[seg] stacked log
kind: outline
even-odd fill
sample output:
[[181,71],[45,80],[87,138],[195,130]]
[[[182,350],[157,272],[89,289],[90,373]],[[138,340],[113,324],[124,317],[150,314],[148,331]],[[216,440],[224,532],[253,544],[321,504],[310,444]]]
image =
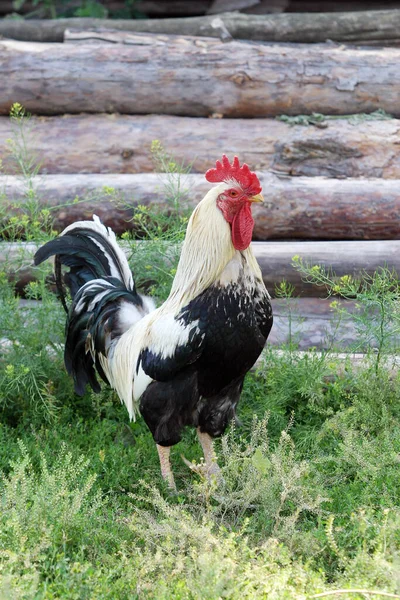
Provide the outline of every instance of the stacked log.
[[[399,102],[400,76],[400,49],[392,48],[379,49],[343,48],[330,45],[302,45],[258,44],[233,40],[227,45],[217,39],[149,34],[128,34],[123,44],[103,42],[104,33],[95,43],[69,44],[28,43],[13,41],[0,41],[0,76],[3,86],[0,102],[0,114],[8,114],[13,103],[19,101],[28,111],[38,114],[117,112],[132,114],[153,113],[197,117],[220,115],[231,118],[268,117],[280,115],[310,114],[314,112],[336,115],[383,110],[395,116],[400,116]],[[163,90],[155,95],[154,90]]]
[[[96,212],[119,233],[129,227],[134,208],[138,203],[167,208],[161,174],[155,174],[150,143],[157,138],[178,163],[192,164],[192,173],[183,180],[188,192],[183,200],[193,207],[209,187],[201,174],[223,153],[237,154],[261,174],[266,203],[255,210],[255,248],[269,289],[284,278],[294,285],[298,294],[323,295],[327,291],[304,284],[290,264],[295,253],[310,261],[332,267],[338,275],[371,272],[383,264],[398,270],[400,222],[400,112],[398,100],[400,96],[400,49],[347,47],[332,44],[258,43],[235,39],[247,35],[245,26],[261,24],[249,15],[240,15],[243,31],[232,36],[228,14],[218,21],[212,16],[202,24],[215,29],[215,37],[206,37],[102,30],[62,30],[66,43],[34,43],[0,40],[0,76],[5,84],[0,100],[0,141],[12,136],[12,126],[5,115],[16,100],[34,115],[30,123],[33,151],[41,158],[40,180],[32,181],[43,206],[52,208],[57,230]],[[27,193],[19,178],[10,176],[0,184],[11,201],[10,212],[23,208]],[[373,42],[383,38],[387,15],[382,15],[382,22],[377,20],[369,38],[366,24],[362,39]],[[8,172],[12,172],[14,163],[6,143],[0,144],[0,157]],[[295,25],[296,15],[269,15],[283,18],[282,23]],[[114,188],[123,204],[112,201],[109,188]],[[389,41],[396,43],[395,16]],[[315,21],[321,31],[326,15]],[[76,197],[76,202],[66,210],[65,205]],[[312,35],[311,29],[304,28],[304,36]],[[378,111],[374,116],[358,115]],[[345,34],[351,40],[351,27]]]
[[[318,177],[279,178],[268,172],[259,173],[265,196],[265,202],[252,208],[255,219],[254,240],[383,240],[400,239],[400,180],[362,179],[339,179]],[[172,207],[164,193],[171,177],[160,174],[142,173],[138,174],[51,175],[41,176],[31,181],[29,191],[33,189],[40,200],[40,208],[50,208],[54,221],[54,230],[61,231],[74,221],[90,218],[95,213],[119,234],[136,226],[131,222],[137,204],[149,206],[153,209],[167,211]],[[181,202],[182,208],[193,208],[203,198],[210,186],[202,175],[180,175]],[[0,177],[0,186],[11,205],[6,214],[19,213],[29,197],[24,181],[17,177],[7,176],[3,181]]]
[[240,39],[268,42],[319,43],[329,40],[344,43],[363,45],[395,45],[400,43],[399,27],[400,23],[400,10],[373,10],[357,12],[340,12],[333,15],[328,13],[290,13],[259,15],[240,14],[236,12],[215,16],[131,20],[83,18],[66,18],[54,20],[39,19],[21,20],[8,19],[0,21],[0,35],[7,38],[25,41],[48,42],[63,42],[65,37],[71,41],[75,33],[65,35],[67,31],[113,30],[117,31],[199,36]]
[[[194,173],[204,173],[216,157],[225,152],[229,156],[237,154],[253,168],[290,176],[323,176],[337,178],[373,178],[400,179],[400,122],[396,119],[371,120],[352,118],[338,118],[307,125],[297,125],[273,119],[210,119],[161,115],[79,114],[48,117],[32,117],[29,124],[29,146],[32,153],[37,156],[41,174],[108,173],[147,173],[157,170],[151,151],[151,143],[158,139],[178,164],[188,166]],[[19,168],[11,156],[7,141],[16,134],[9,117],[0,117],[0,158],[7,173],[17,173]]]

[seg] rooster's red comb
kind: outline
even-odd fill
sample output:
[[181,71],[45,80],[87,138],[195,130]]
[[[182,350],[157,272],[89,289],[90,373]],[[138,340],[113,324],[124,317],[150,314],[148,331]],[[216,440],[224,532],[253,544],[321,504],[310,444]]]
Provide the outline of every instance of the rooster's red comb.
[[231,180],[235,180],[248,195],[255,195],[260,193],[262,189],[257,175],[253,172],[251,172],[247,164],[240,165],[238,157],[236,155],[231,165],[226,155],[223,155],[222,162],[218,160],[216,162],[216,167],[207,171],[205,175],[208,182],[228,182]]

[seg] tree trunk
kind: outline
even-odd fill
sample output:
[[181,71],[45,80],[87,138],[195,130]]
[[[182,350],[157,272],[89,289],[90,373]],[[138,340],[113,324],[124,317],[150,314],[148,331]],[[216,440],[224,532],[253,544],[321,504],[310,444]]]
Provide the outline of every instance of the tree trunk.
[[232,117],[264,117],[285,114],[293,115],[314,113],[341,114],[373,111],[379,108],[395,115],[400,115],[400,71],[399,67],[400,49],[344,49],[330,45],[267,45],[232,40],[228,45],[216,39],[143,34],[133,34],[125,44],[42,44],[0,40],[0,76],[3,86],[0,102],[0,114],[8,114],[13,102],[19,102],[30,112],[40,114],[56,114],[84,112],[118,112],[132,114],[156,113],[203,117],[217,114]]
[[[41,165],[40,172],[44,174],[63,173],[139,173],[157,170],[150,150],[152,141],[157,139],[178,164],[191,165],[192,171],[203,173],[225,152],[230,158],[236,154],[254,170],[272,170],[289,175],[322,175],[330,177],[400,178],[400,123],[396,120],[358,120],[334,119],[312,125],[291,125],[277,120],[261,119],[197,119],[181,117],[150,115],[146,116],[102,115],[72,115],[32,118],[27,127],[26,138],[29,149]],[[17,173],[18,169],[10,154],[6,140],[19,136],[9,118],[0,117],[0,155],[5,173]]]
[[[400,180],[333,179],[313,178],[280,179],[268,173],[261,173],[260,178],[265,199],[264,204],[253,207],[253,214],[255,219],[254,240],[294,239],[335,240],[400,239]],[[131,221],[135,205],[141,204],[162,208],[167,211],[170,205],[165,200],[168,177],[158,174],[138,174],[134,175],[50,175],[41,177],[33,184],[43,208],[52,207],[55,230],[60,231],[74,221],[91,218],[96,214],[119,234],[133,227]],[[194,207],[204,196],[210,186],[201,174],[181,177],[182,206]],[[0,180],[0,188],[10,204],[7,215],[17,210],[13,206],[23,205],[26,192],[23,181],[11,176]],[[114,190],[111,197],[109,187]]]
[[[18,40],[42,42],[63,42],[65,30],[102,30],[106,29],[121,30],[128,32],[141,32],[216,37],[223,37],[226,30],[232,38],[276,42],[319,43],[328,40],[356,44],[372,44],[391,45],[400,43],[400,10],[389,10],[333,13],[288,13],[264,15],[250,15],[238,13],[226,13],[219,15],[179,18],[123,20],[116,19],[75,18],[51,20],[18,20],[10,19],[0,21],[0,35]],[[76,33],[70,31],[66,37],[70,42],[74,40]]]

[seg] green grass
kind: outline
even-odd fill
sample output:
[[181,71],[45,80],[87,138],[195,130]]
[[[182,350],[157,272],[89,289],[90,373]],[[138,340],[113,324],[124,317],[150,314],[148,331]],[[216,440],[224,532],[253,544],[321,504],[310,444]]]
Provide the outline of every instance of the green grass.
[[[356,281],[348,277],[340,279],[318,267],[295,261],[305,278],[349,298],[355,298],[359,305],[357,345],[377,342],[378,353],[371,352],[362,369],[340,364],[330,352],[321,356],[311,352],[299,357],[294,338],[282,355],[269,348],[258,371],[248,374],[238,412],[239,421],[216,446],[224,479],[217,485],[188,470],[181,457],[200,462],[201,454],[194,431],[188,430],[171,453],[179,493],[171,495],[162,482],[155,445],[142,419],[132,424],[115,394],[105,387],[101,393],[77,397],[63,366],[64,313],[46,283],[49,267],[38,270],[37,279],[25,290],[33,303],[22,306],[4,270],[0,278],[0,599],[189,599],[305,599],[326,591],[337,591],[334,597],[352,599],[371,597],[365,590],[400,595],[400,378],[386,369],[388,355],[398,349],[393,341],[398,331],[398,280],[385,269]],[[139,247],[131,234],[123,236],[131,246],[131,259],[138,282],[160,300],[166,297],[174,272],[186,217],[180,212],[179,167],[169,159],[157,143],[153,147],[162,169],[172,171],[169,215],[151,214],[141,206],[134,215],[136,236],[150,240]],[[51,235],[51,215],[38,213],[39,200],[32,184],[32,164],[26,173],[28,202],[22,227],[7,220],[6,202],[0,235],[7,239],[45,239]],[[26,165],[30,149],[22,143],[11,145],[17,160]],[[282,282],[279,295],[286,298],[293,292]],[[338,593],[345,589],[363,589],[364,593]],[[16,128],[21,124],[18,110],[14,115]]]
[[[4,275],[0,286],[1,330],[11,341],[0,357],[0,468],[4,476],[0,487],[0,598],[306,598],[318,592],[351,587],[399,593],[400,491],[400,380],[374,365],[337,376],[338,366],[329,355],[323,359],[311,353],[301,358],[291,351],[281,356],[270,350],[258,372],[248,375],[238,414],[240,420],[216,446],[225,479],[219,485],[211,484],[187,469],[180,456],[199,462],[201,454],[193,431],[187,431],[183,441],[173,449],[172,458],[179,492],[172,497],[161,481],[155,445],[142,420],[129,424],[126,412],[113,393],[105,388],[99,396],[88,392],[82,399],[75,396],[62,365],[63,314],[52,294],[39,281],[35,292],[43,302],[21,312]],[[356,594],[347,594],[346,598],[362,598]]]

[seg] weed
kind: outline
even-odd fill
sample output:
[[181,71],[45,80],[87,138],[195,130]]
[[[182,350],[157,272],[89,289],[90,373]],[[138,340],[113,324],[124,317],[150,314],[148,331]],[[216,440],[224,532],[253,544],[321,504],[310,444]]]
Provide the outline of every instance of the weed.
[[282,307],[286,315],[286,325],[288,333],[286,347],[287,350],[291,356],[294,350],[298,349],[298,344],[299,336],[294,334],[294,316],[299,316],[295,310],[291,301],[294,297],[295,290],[294,286],[285,280],[283,280],[275,286],[275,297],[285,301]]
[[392,116],[382,109],[379,109],[370,113],[361,113],[345,115],[326,115],[318,113],[313,113],[310,115],[299,115],[295,116],[283,115],[277,116],[277,120],[282,121],[292,126],[297,125],[302,125],[304,126],[313,125],[317,127],[327,127],[330,120],[347,120],[352,124],[358,124],[366,121],[385,120],[392,119]]
[[196,488],[197,503],[202,497],[208,514],[212,513],[214,518],[227,528],[237,528],[252,514],[253,518],[248,523],[248,533],[264,538],[271,536],[290,545],[295,544],[296,532],[304,513],[321,514],[322,506],[326,499],[314,480],[314,486],[309,486],[313,479],[310,463],[296,459],[294,443],[287,430],[281,432],[278,442],[272,447],[269,441],[268,430],[268,417],[260,419],[254,417],[249,436],[239,436],[234,426],[222,440],[222,477],[218,485],[204,478]]
[[[156,297],[161,301],[166,299],[169,293],[180,255],[181,248],[191,210],[186,201],[188,190],[185,186],[184,177],[190,170],[190,166],[176,163],[172,157],[166,152],[159,141],[154,140],[151,148],[156,171],[165,174],[162,184],[166,203],[161,207],[136,206],[131,221],[134,232],[123,234],[122,238],[129,243],[130,260],[134,266],[136,280],[139,287],[145,290],[149,294]],[[137,237],[145,239],[145,243],[136,243]]]
[[[375,347],[374,362],[375,373],[378,373],[384,353],[395,351],[398,343],[397,337],[400,332],[399,312],[400,288],[397,274],[386,267],[379,268],[373,274],[361,273],[356,277],[349,275],[338,277],[332,272],[319,265],[312,265],[308,264],[296,255],[293,259],[293,265],[303,276],[306,281],[326,288],[328,295],[336,294],[346,299],[351,299],[356,301],[357,312],[352,315],[356,326],[359,337],[354,349],[356,350]],[[343,308],[339,308],[343,314]]]
[[14,103],[10,112],[10,119],[13,135],[7,142],[8,148],[12,158],[16,163],[23,187],[23,200],[11,206],[13,213],[10,217],[10,203],[6,201],[4,193],[0,207],[0,239],[12,241],[22,238],[28,240],[40,240],[45,239],[52,234],[52,221],[50,209],[42,208],[35,185],[35,180],[40,168],[38,157],[31,149],[29,143],[31,132],[30,116],[19,103]]
[[232,533],[221,527],[216,526],[209,518],[193,516],[183,505],[170,505],[154,488],[147,486],[146,501],[148,509],[136,509],[126,523],[141,543],[138,555],[140,559],[139,582],[144,597],[171,598],[212,599],[217,597],[237,599],[242,598],[300,598],[305,593],[318,588],[323,583],[319,575],[300,563],[293,563],[287,550],[272,538],[260,546],[252,547],[242,532]]

